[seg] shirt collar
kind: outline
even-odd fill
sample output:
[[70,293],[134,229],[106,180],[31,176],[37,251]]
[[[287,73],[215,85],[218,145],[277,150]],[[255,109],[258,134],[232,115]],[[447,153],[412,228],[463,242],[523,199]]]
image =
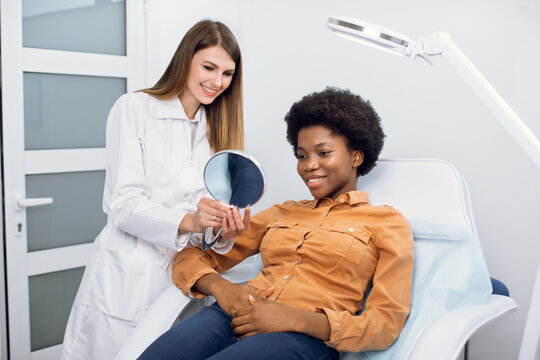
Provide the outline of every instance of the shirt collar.
[[[170,99],[160,99],[154,98],[155,109],[156,117],[159,119],[180,119],[189,120],[181,103],[178,97],[176,96]],[[198,122],[201,118],[203,110],[203,105],[200,105],[194,117],[193,122]]]
[[343,199],[343,204],[355,205],[361,203],[369,203],[369,193],[362,191],[355,190],[357,191],[351,191],[344,194],[339,197],[334,201],[329,198],[314,199],[306,204],[312,209],[318,206],[321,201],[328,201],[332,203],[332,204],[341,202],[341,199]]

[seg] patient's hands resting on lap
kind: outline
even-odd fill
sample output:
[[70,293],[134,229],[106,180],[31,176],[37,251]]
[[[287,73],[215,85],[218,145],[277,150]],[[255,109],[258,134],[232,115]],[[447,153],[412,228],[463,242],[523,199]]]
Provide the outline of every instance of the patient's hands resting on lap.
[[309,335],[324,341],[329,340],[330,336],[330,325],[326,314],[319,312],[314,312],[298,309],[279,303],[262,298],[258,298],[248,295],[250,306],[243,307],[234,314],[232,322],[233,332],[237,335],[239,340],[249,336],[263,333],[278,332],[296,332]]
[[257,294],[255,289],[247,285],[235,284],[214,273],[203,275],[195,284],[195,289],[202,293],[214,296],[221,308],[233,318],[231,324],[234,332],[240,340],[247,336],[271,332],[285,332],[289,331],[303,333],[325,341],[330,339],[330,324],[325,313],[302,310],[268,300],[275,290],[274,285],[263,292],[262,296]]
[[236,284],[229,281],[217,274],[206,274],[197,281],[194,286],[199,292],[209,295],[212,295],[217,301],[221,308],[231,316],[235,314],[243,308],[252,305],[250,298],[264,300],[274,292],[274,288],[273,286],[264,291],[262,296],[257,294],[255,289],[247,285]]

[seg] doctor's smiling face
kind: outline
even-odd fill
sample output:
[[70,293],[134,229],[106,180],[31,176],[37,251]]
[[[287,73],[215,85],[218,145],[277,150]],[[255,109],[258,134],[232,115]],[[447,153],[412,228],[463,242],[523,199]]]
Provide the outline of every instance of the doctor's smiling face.
[[196,110],[201,103],[207,105],[211,104],[214,100],[228,88],[232,81],[236,66],[235,62],[224,48],[217,45],[198,50],[193,56],[190,67],[187,83],[185,88],[179,96],[182,103],[187,113],[193,106]]
[[347,192],[356,190],[357,168],[363,161],[363,155],[362,151],[350,149],[346,138],[341,135],[335,134],[329,129],[320,125],[315,125],[302,128],[298,134],[298,147],[296,152],[297,158],[297,169],[298,173],[308,187],[312,195],[317,199],[327,197],[335,200],[341,195]]

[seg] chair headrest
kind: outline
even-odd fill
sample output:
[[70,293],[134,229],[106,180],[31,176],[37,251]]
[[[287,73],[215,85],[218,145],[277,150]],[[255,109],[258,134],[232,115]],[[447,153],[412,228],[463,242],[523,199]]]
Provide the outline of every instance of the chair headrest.
[[370,198],[370,203],[374,205],[391,205],[400,211],[408,218],[449,225],[474,230],[468,190],[466,184],[453,166],[445,161],[434,159],[382,159],[377,162],[377,166],[367,175],[358,179],[358,189],[369,192]]

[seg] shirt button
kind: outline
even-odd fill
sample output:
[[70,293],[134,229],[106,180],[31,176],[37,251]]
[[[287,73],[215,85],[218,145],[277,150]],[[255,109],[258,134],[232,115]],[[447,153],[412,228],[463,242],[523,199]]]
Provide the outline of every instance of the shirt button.
[[278,226],[282,224],[281,222],[277,222],[277,223],[274,224],[277,225],[278,225]]
[[345,200],[342,198],[340,198],[339,201],[340,203],[344,203]]
[[328,214],[328,212],[326,212],[322,215],[325,216],[329,215]]
[[289,275],[285,275],[284,277],[283,275],[283,279],[288,279],[291,277]]
[[295,260],[295,264],[299,264],[300,262],[300,260]]
[[187,199],[191,196],[187,193],[185,195],[184,193],[184,198]]
[[301,245],[303,241],[302,240],[298,241],[297,245],[298,244],[299,245]]
[[275,296],[274,296],[270,299],[274,301],[278,298]]
[[354,229],[352,228],[348,228],[349,233],[350,232],[354,232]]

